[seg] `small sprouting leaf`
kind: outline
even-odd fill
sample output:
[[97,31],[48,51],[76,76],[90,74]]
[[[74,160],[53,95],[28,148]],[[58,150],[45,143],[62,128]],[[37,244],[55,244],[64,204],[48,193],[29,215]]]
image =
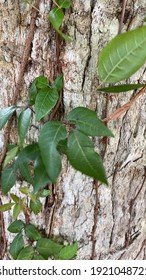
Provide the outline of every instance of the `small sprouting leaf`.
[[0,109],[0,130],[1,130],[8,120],[16,110],[16,107],[14,106],[10,106],[12,107],[8,107],[4,109]]
[[51,256],[55,256],[59,254],[60,250],[63,248],[63,245],[61,245],[49,239],[45,238],[42,238],[38,240],[36,246],[37,251],[44,257],[47,258]]
[[12,193],[10,195],[12,199],[15,203],[19,203],[20,198],[16,195]]
[[7,203],[0,206],[0,211],[2,212],[10,210],[14,204],[15,203]]
[[98,91],[100,91],[112,93],[117,93],[124,92],[137,89],[144,87],[146,87],[146,84],[120,84],[122,85],[117,85],[109,87],[101,88],[98,89]]
[[30,200],[30,207],[31,209],[34,213],[36,215],[41,211],[42,205],[42,204],[38,198],[36,201]]
[[32,109],[28,108],[24,110],[20,113],[20,115],[18,119],[18,133],[21,145],[23,145],[24,141],[26,135],[30,124],[31,114],[31,110]]
[[38,230],[34,225],[30,224],[26,225],[25,229],[25,233],[27,237],[31,240],[39,240],[41,237],[41,235]]
[[58,5],[62,8],[67,9],[71,7],[71,1],[69,0],[59,0]]
[[42,159],[40,155],[38,155],[38,156],[34,163],[34,182],[33,189],[35,194],[38,190],[39,190],[44,187],[48,184],[51,183],[50,178],[49,178],[44,165]]
[[39,191],[38,195],[40,196],[38,197],[48,197],[50,194],[50,190],[44,189],[40,191]]
[[31,184],[33,184],[34,180],[33,182],[33,178],[31,174],[30,167],[27,162],[20,162],[19,166],[18,167],[21,174],[23,178]]
[[81,107],[77,107],[70,112],[67,118],[67,121],[72,122],[75,124],[76,128],[85,134],[89,136],[113,136],[112,132],[108,129],[102,121],[100,121],[95,112],[87,108]]
[[70,41],[71,39],[71,38],[60,31],[60,28],[64,18],[64,14],[62,10],[63,9],[61,9],[57,7],[56,7],[50,11],[49,15],[49,19],[54,28],[57,32],[58,33],[59,33],[61,37],[65,39],[66,41]]
[[7,152],[3,165],[3,169],[4,168],[9,164],[9,162],[15,158],[19,150],[19,147],[15,147],[11,149]]
[[46,88],[39,90],[39,92],[36,98],[35,103],[36,117],[36,121],[38,121],[50,112],[51,110],[56,104],[58,100],[58,93],[56,89]]
[[42,159],[43,162],[45,166],[47,173],[49,177],[52,182],[55,182],[60,173],[61,169],[61,160],[60,155],[57,150],[56,148],[59,142],[60,141],[66,138],[66,129],[64,125],[61,122],[57,121],[53,121],[48,123],[47,123],[43,126],[41,131],[40,133],[39,140],[38,142]]
[[34,248],[31,246],[26,246],[28,247],[23,248],[18,255],[17,260],[32,260],[34,253]]
[[1,180],[2,190],[3,194],[7,194],[10,189],[15,185],[16,179],[16,169],[14,164],[10,166],[5,169],[2,173]]
[[73,260],[71,259],[75,258],[75,257],[77,253],[78,245],[79,244],[75,243],[74,244],[66,246],[63,248],[61,250],[58,256],[57,255],[57,259],[62,260]]
[[88,136],[87,136],[79,131],[75,131],[71,133],[70,134],[68,138],[68,144],[67,155],[68,159],[73,167],[84,174],[94,178],[106,184],[107,184],[107,181],[105,172],[101,158],[94,150],[93,144],[92,143]]
[[52,88],[54,88],[59,92],[63,87],[63,74],[59,74],[61,75],[58,75],[56,79],[54,80],[52,84]]
[[44,257],[39,254],[38,255],[34,255],[33,260],[46,260]]
[[16,260],[19,253],[22,249],[24,246],[24,241],[22,235],[22,233],[18,233],[12,242],[10,246],[10,254],[12,255],[13,259],[14,259]]
[[28,192],[30,192],[28,187],[20,187],[19,190],[21,193],[26,195],[30,193]]
[[101,51],[99,58],[98,69],[98,73],[101,80],[105,83],[113,83],[121,81],[128,78],[132,75],[143,65],[146,60],[146,53],[145,49],[146,41],[146,25],[141,27],[118,35],[110,41],[106,47]]
[[14,222],[9,225],[8,230],[9,232],[14,233],[19,233],[24,227],[24,223],[20,220],[15,220]]
[[21,208],[20,204],[15,204],[14,208],[13,209],[13,219],[16,220],[21,210]]

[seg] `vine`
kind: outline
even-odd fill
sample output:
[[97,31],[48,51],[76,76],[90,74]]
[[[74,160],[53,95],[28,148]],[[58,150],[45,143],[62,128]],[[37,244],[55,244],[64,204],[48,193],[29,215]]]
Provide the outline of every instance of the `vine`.
[[[106,174],[100,154],[95,151],[92,139],[94,137],[114,137],[113,133],[110,131],[106,125],[109,120],[115,119],[131,107],[137,98],[145,92],[146,84],[116,84],[131,77],[144,63],[146,59],[145,45],[146,41],[146,27],[144,26],[138,28],[118,35],[110,41],[100,53],[98,67],[98,73],[101,83],[97,90],[101,92],[110,93],[117,93],[125,91],[141,89],[132,100],[101,121],[95,112],[85,107],[77,107],[72,110],[64,120],[53,120],[53,118],[44,124],[38,134],[38,141],[27,144],[25,140],[28,131],[35,117],[35,125],[51,113],[60,101],[60,93],[63,89],[63,74],[61,73],[54,79],[52,83],[44,76],[40,76],[35,78],[30,87],[28,93],[28,101],[26,106],[17,106],[17,99],[28,58],[35,28],[35,23],[38,13],[40,1],[36,0],[32,10],[32,15],[29,33],[26,43],[15,92],[12,101],[11,106],[0,110],[0,129],[7,125],[4,133],[5,141],[0,161],[1,167],[1,179],[2,193],[5,195],[10,194],[11,202],[0,206],[0,211],[7,211],[13,208],[13,222],[9,225],[8,230],[16,235],[10,246],[10,253],[13,259],[46,259],[50,258],[61,259],[71,259],[75,257],[77,252],[77,243],[65,246],[47,237],[34,225],[30,223],[30,216],[32,212],[37,216],[42,208],[42,198],[50,197],[50,190],[46,189],[47,185],[55,183],[61,172],[62,168],[61,157],[65,155],[70,164],[77,170],[84,174],[93,178],[95,187],[97,188],[95,210],[94,214],[96,219],[98,211],[98,182],[108,185]],[[55,7],[49,12],[49,20],[58,34],[68,42],[71,38],[62,32],[61,28],[64,17],[64,9],[68,9],[71,5],[71,1],[67,0],[59,0],[58,2],[54,1]],[[9,144],[10,129],[14,115],[17,121],[18,144]],[[18,177],[28,185],[19,188],[20,197],[12,192],[12,187],[16,184]],[[95,243],[95,237],[96,223],[93,229],[93,250],[91,259],[94,259]],[[17,218],[22,211],[25,217],[25,222]],[[22,110],[18,117],[16,112]],[[126,67],[128,62],[130,67]]]

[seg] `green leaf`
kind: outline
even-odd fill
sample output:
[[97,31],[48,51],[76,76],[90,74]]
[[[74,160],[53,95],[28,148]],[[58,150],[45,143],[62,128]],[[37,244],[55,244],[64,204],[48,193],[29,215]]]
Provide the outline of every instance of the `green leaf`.
[[14,204],[15,203],[7,203],[0,206],[0,211],[2,212],[10,210]]
[[46,260],[44,257],[39,254],[40,255],[34,255],[33,260]]
[[146,26],[139,27],[140,28],[120,34],[110,41],[106,47],[102,50],[99,57],[98,72],[101,81],[108,83],[113,83],[121,81],[128,78],[132,75],[143,65],[146,60],[146,53],[145,49],[146,43]]
[[71,260],[75,257],[77,253],[78,245],[79,244],[75,243],[74,244],[66,246],[63,248],[61,250],[58,256],[57,255],[57,259],[62,260]]
[[20,113],[20,115],[18,119],[18,133],[21,145],[23,145],[26,134],[27,134],[30,123],[31,116],[31,112],[30,108],[28,108],[24,110]]
[[16,107],[14,106],[10,106],[12,107],[8,107],[4,109],[0,109],[0,130],[1,130],[8,120],[16,110]]
[[25,233],[28,238],[32,240],[39,240],[41,237],[41,235],[38,230],[34,225],[30,224],[26,225],[25,229]]
[[39,140],[38,142],[41,154],[42,159],[46,169],[47,173],[49,177],[52,182],[55,182],[60,173],[61,169],[61,160],[60,155],[57,150],[56,148],[59,142],[60,141],[66,138],[66,130],[65,126],[58,121],[54,121],[47,123],[43,126],[41,131],[40,133]]
[[70,112],[67,118],[68,123],[69,122],[73,122],[78,130],[89,136],[113,136],[112,132],[107,128],[103,122],[99,120],[95,112],[87,108],[81,107],[77,107]]
[[19,203],[20,198],[14,194],[12,192],[10,195],[12,199],[15,203]]
[[31,184],[33,184],[34,183],[33,178],[31,174],[30,167],[27,162],[20,162],[19,167],[18,167],[22,177]]
[[73,167],[84,174],[92,177],[106,184],[107,184],[107,181],[105,171],[100,157],[94,150],[93,144],[92,143],[90,139],[84,134],[79,131],[75,131],[71,133],[70,134],[68,138],[68,144],[67,155],[68,159]]
[[45,238],[42,238],[38,240],[36,246],[37,251],[44,257],[47,258],[51,256],[55,256],[59,254],[60,250],[63,248],[63,245],[61,245],[49,239]]
[[48,79],[44,76],[40,76],[36,78],[35,77],[35,82],[37,89],[41,89],[45,88],[49,86]]
[[63,74],[59,74],[61,75],[58,75],[56,79],[54,80],[52,84],[52,88],[54,88],[59,92],[62,90],[63,86]]
[[62,10],[63,9],[61,9],[57,7],[56,7],[50,11],[49,15],[49,19],[54,28],[57,32],[58,33],[59,33],[61,37],[65,39],[66,41],[70,41],[71,39],[71,38],[60,31],[60,28],[64,18],[64,14]]
[[20,164],[23,163],[29,162],[31,161],[35,161],[38,156],[39,151],[39,147],[37,143],[33,143],[35,144],[31,144],[26,147],[20,152],[18,156],[17,162],[18,168]]
[[36,121],[38,121],[50,112],[51,110],[56,104],[58,100],[58,93],[56,89],[47,88],[43,88],[45,89],[40,90],[36,98],[35,104],[36,116]]
[[19,233],[24,227],[24,223],[20,220],[15,220],[14,222],[9,225],[8,230],[9,232],[14,233]]
[[44,165],[42,160],[41,156],[38,155],[37,159],[35,160],[34,167],[34,183],[33,188],[35,194],[38,190],[39,190],[44,187],[48,184],[51,183],[50,178],[49,178]]
[[67,9],[71,7],[71,1],[69,0],[59,0],[59,2],[58,3],[61,8]]
[[19,190],[21,193],[26,195],[30,193],[28,192],[30,192],[28,187],[20,187]]
[[3,165],[3,169],[4,168],[9,164],[9,162],[15,158],[18,152],[19,148],[20,147],[15,147],[13,148],[7,152]]
[[3,194],[7,194],[11,188],[15,185],[16,179],[16,169],[14,164],[10,166],[5,169],[2,173],[1,180],[2,190]]
[[42,204],[39,199],[35,201],[31,200],[30,201],[30,207],[31,209],[34,213],[36,215],[41,211],[42,205]]
[[124,92],[137,89],[144,87],[146,87],[146,84],[120,84],[122,85],[110,86],[112,87],[99,88],[98,91],[108,92],[111,93],[115,93]]
[[21,208],[20,204],[15,204],[14,208],[13,209],[13,218],[15,221],[20,213],[21,209]]
[[28,246],[24,248],[20,251],[20,252],[17,258],[17,260],[32,260],[34,253],[34,248],[32,246]]
[[57,146],[57,150],[58,150],[60,154],[67,154],[67,138],[65,139],[60,141]]
[[44,189],[43,190],[39,192],[39,197],[48,197],[50,194],[50,190]]
[[12,242],[10,246],[10,254],[12,255],[13,259],[14,259],[16,260],[19,253],[22,249],[24,246],[24,241],[22,235],[22,233],[18,233]]
[[37,89],[35,80],[34,80],[29,89],[28,94],[28,105],[31,106],[35,104],[35,100],[38,93],[38,90]]

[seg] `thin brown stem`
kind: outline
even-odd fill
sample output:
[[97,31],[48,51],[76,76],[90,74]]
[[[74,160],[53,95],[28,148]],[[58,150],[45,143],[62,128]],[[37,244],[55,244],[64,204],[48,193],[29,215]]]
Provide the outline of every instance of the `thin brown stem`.
[[122,7],[122,11],[119,25],[118,33],[119,35],[122,31],[124,18],[125,12],[127,1],[128,0],[123,0]]

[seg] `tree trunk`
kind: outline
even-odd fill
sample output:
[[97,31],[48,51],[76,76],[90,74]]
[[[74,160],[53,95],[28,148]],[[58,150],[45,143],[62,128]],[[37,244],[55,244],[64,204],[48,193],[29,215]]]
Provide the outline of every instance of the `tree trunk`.
[[[39,217],[31,216],[32,221],[45,229],[47,234],[60,236],[68,242],[78,241],[79,247],[77,259],[146,259],[145,253],[146,247],[146,205],[146,199],[145,195],[146,187],[146,169],[145,165],[146,155],[145,145],[146,129],[145,124],[146,120],[145,95],[143,94],[129,110],[116,119],[108,122],[108,126],[114,134],[115,138],[95,140],[96,149],[102,154],[109,184],[108,188],[102,184],[95,184],[92,178],[83,175],[72,168],[64,157],[62,172],[55,186],[55,202],[50,208],[46,202]],[[71,9],[66,12],[63,30],[72,37],[72,42],[65,43],[58,38],[48,20],[48,14],[52,5],[52,1],[42,0],[39,8],[40,12],[36,22],[36,26],[29,58],[17,103],[25,106],[27,99],[28,89],[34,78],[40,75],[45,75],[51,81],[60,72],[64,73],[63,105],[56,118],[65,118],[70,109],[80,106],[84,106],[96,111],[99,117],[103,119],[130,100],[134,96],[134,91],[112,95],[96,92],[99,84],[97,68],[99,53],[108,41],[118,33],[119,25],[125,30],[136,28],[143,23],[146,12],[146,4],[144,0],[127,1],[125,10],[121,0],[74,0]],[[3,108],[11,105],[11,99],[14,93],[19,71],[26,38],[29,31],[31,6],[22,1],[0,0],[1,26],[0,35],[1,41],[0,64],[1,68],[0,79],[1,88],[0,95],[0,107]],[[11,211],[0,215],[0,252],[1,258],[10,259],[8,251],[9,245],[14,236],[7,231],[8,224],[12,221]],[[129,81],[134,83],[146,81],[145,67],[142,67]],[[29,132],[28,142],[37,139],[37,131],[33,126]],[[14,125],[12,131],[11,142],[17,142]],[[9,197],[1,196],[1,203],[9,202]],[[0,133],[0,149],[3,144],[3,134]],[[13,188],[17,193],[19,183]],[[121,21],[122,11],[124,16]]]

